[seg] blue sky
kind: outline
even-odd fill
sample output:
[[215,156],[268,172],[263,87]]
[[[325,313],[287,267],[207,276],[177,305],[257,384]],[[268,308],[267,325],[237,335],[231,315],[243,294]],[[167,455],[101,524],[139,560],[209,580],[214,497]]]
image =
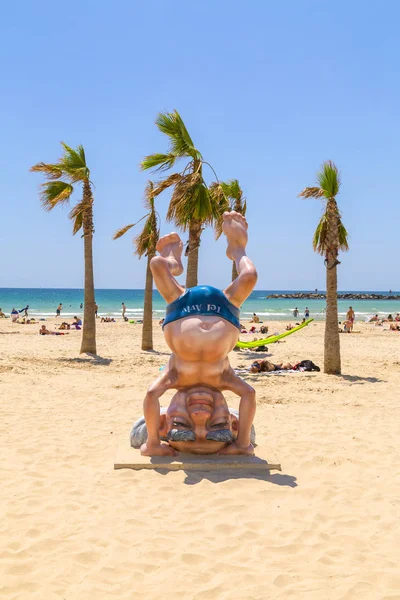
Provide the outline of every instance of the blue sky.
[[[395,181],[400,153],[399,4],[393,0],[382,2],[303,0],[299,2],[204,0],[200,4],[183,1],[83,0],[61,4],[46,0],[3,4],[0,30],[2,64],[0,104],[1,124],[0,164],[0,287],[83,287],[83,249],[80,237],[72,237],[66,209],[44,213],[37,198],[41,175],[29,173],[29,166],[40,161],[54,161],[60,154],[60,142],[84,145],[95,188],[95,283],[98,288],[143,288],[145,261],[132,256],[131,238],[111,241],[114,230],[143,216],[142,193],[150,173],[141,173],[137,167],[143,155],[166,150],[166,142],[153,124],[158,111],[179,110],[197,147],[214,167],[220,180],[238,178],[247,197],[250,238],[248,252],[259,268],[258,289],[325,289],[323,260],[312,252],[311,239],[322,210],[318,201],[296,198],[303,187],[314,184],[316,171],[323,160],[333,159],[341,170],[342,186],[338,199],[350,237],[351,251],[343,256],[339,274],[339,289],[400,289],[398,258],[399,199]],[[230,270],[223,239],[215,242],[211,231],[206,231],[201,245],[199,282],[222,286],[229,280]],[[159,212],[164,217],[169,197],[165,193],[158,201]],[[163,219],[162,234],[172,230]]]

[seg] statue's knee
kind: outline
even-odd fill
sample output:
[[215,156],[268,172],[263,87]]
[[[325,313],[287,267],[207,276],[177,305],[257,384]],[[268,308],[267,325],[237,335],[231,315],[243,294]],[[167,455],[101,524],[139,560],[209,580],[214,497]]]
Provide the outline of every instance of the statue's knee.
[[150,268],[153,274],[161,273],[165,271],[168,268],[166,259],[164,257],[160,256],[156,256],[151,259],[150,264]]
[[257,282],[258,276],[257,270],[253,267],[241,275],[242,282],[246,284],[246,285],[254,287],[255,286]]

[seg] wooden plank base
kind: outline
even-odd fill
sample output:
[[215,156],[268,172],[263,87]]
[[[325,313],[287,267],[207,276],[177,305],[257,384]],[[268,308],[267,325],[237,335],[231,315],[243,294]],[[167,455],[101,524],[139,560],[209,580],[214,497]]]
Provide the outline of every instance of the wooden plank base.
[[228,469],[258,471],[282,470],[280,464],[268,462],[260,448],[256,448],[257,456],[223,455],[214,454],[208,455],[200,455],[184,453],[180,453],[174,457],[150,457],[142,456],[139,450],[130,447],[129,442],[129,437],[127,440],[121,443],[117,450],[114,465],[114,469],[120,469],[127,468],[135,470],[152,469],[161,469],[169,471],[187,470],[206,471],[218,471]]

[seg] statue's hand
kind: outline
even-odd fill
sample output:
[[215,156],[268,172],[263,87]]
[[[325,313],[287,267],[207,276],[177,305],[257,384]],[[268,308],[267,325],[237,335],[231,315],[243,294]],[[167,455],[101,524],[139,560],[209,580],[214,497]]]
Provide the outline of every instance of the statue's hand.
[[167,444],[160,443],[158,444],[149,444],[146,442],[141,446],[140,451],[143,456],[176,456],[177,452],[172,447]]
[[250,444],[246,447],[241,446],[237,445],[237,442],[233,442],[222,449],[219,453],[219,454],[230,455],[254,455],[254,448],[252,444]]

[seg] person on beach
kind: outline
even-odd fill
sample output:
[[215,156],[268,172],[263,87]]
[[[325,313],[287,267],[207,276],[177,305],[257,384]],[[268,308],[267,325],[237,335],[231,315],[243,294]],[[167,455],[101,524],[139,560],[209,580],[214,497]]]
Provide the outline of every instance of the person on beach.
[[13,308],[11,312],[11,318],[12,322],[17,322],[19,317],[19,311],[14,308]]
[[348,326],[347,327],[349,332],[352,332],[354,324],[355,318],[355,313],[351,306],[350,306],[348,312],[347,310],[346,320],[348,324]]
[[[156,247],[160,255],[151,259],[151,269],[157,289],[168,304],[163,329],[165,339],[172,352],[168,365],[162,374],[148,389],[143,406],[148,438],[141,448],[142,455],[174,455],[176,450],[197,453],[253,454],[254,450],[251,441],[251,429],[256,407],[255,390],[236,375],[229,363],[228,354],[236,346],[240,331],[239,308],[251,293],[257,281],[257,272],[252,262],[247,256],[245,250],[247,243],[247,222],[241,214],[231,211],[223,214],[223,230],[228,240],[227,257],[235,261],[238,276],[224,291],[208,286],[197,286],[186,290],[174,279],[184,271],[181,260],[183,245],[178,234],[172,233],[160,239]],[[226,390],[232,392],[240,397],[238,422],[233,419],[222,392]],[[163,418],[160,415],[160,397],[169,389],[177,390]],[[160,436],[168,438],[168,445],[161,443]]]
[[42,335],[68,335],[68,331],[67,333],[61,332],[53,332],[48,330],[45,325],[42,325],[39,331],[39,334]]
[[24,315],[22,316],[27,317],[28,317],[28,313],[29,305],[27,305],[27,306],[17,312],[22,313],[23,311]]
[[368,322],[370,323],[373,322],[378,322],[379,320],[378,314],[376,314],[376,315],[370,318]]
[[98,318],[98,306],[96,302],[94,305],[95,315],[95,317]]
[[62,308],[62,303],[60,303],[57,308],[56,311],[56,317],[60,316]]
[[[400,320],[400,313],[397,313],[395,319],[395,321],[399,322]],[[0,310],[1,312],[1,308]]]
[[6,314],[2,311],[2,308],[0,308],[0,318],[6,318]]
[[257,313],[253,313],[253,316],[251,320],[250,319],[250,323],[258,323],[260,322],[259,317],[255,314]]
[[75,327],[76,330],[80,330],[82,325],[82,321],[80,318],[79,320],[77,316],[74,316],[73,321],[74,322],[70,325],[73,327]]
[[122,317],[125,321],[125,317],[126,307],[123,301],[122,304]]
[[250,372],[254,373],[267,372],[277,371],[284,370],[292,370],[294,366],[289,363],[283,363],[275,364],[265,359],[266,360],[256,360],[251,364],[250,368]]

